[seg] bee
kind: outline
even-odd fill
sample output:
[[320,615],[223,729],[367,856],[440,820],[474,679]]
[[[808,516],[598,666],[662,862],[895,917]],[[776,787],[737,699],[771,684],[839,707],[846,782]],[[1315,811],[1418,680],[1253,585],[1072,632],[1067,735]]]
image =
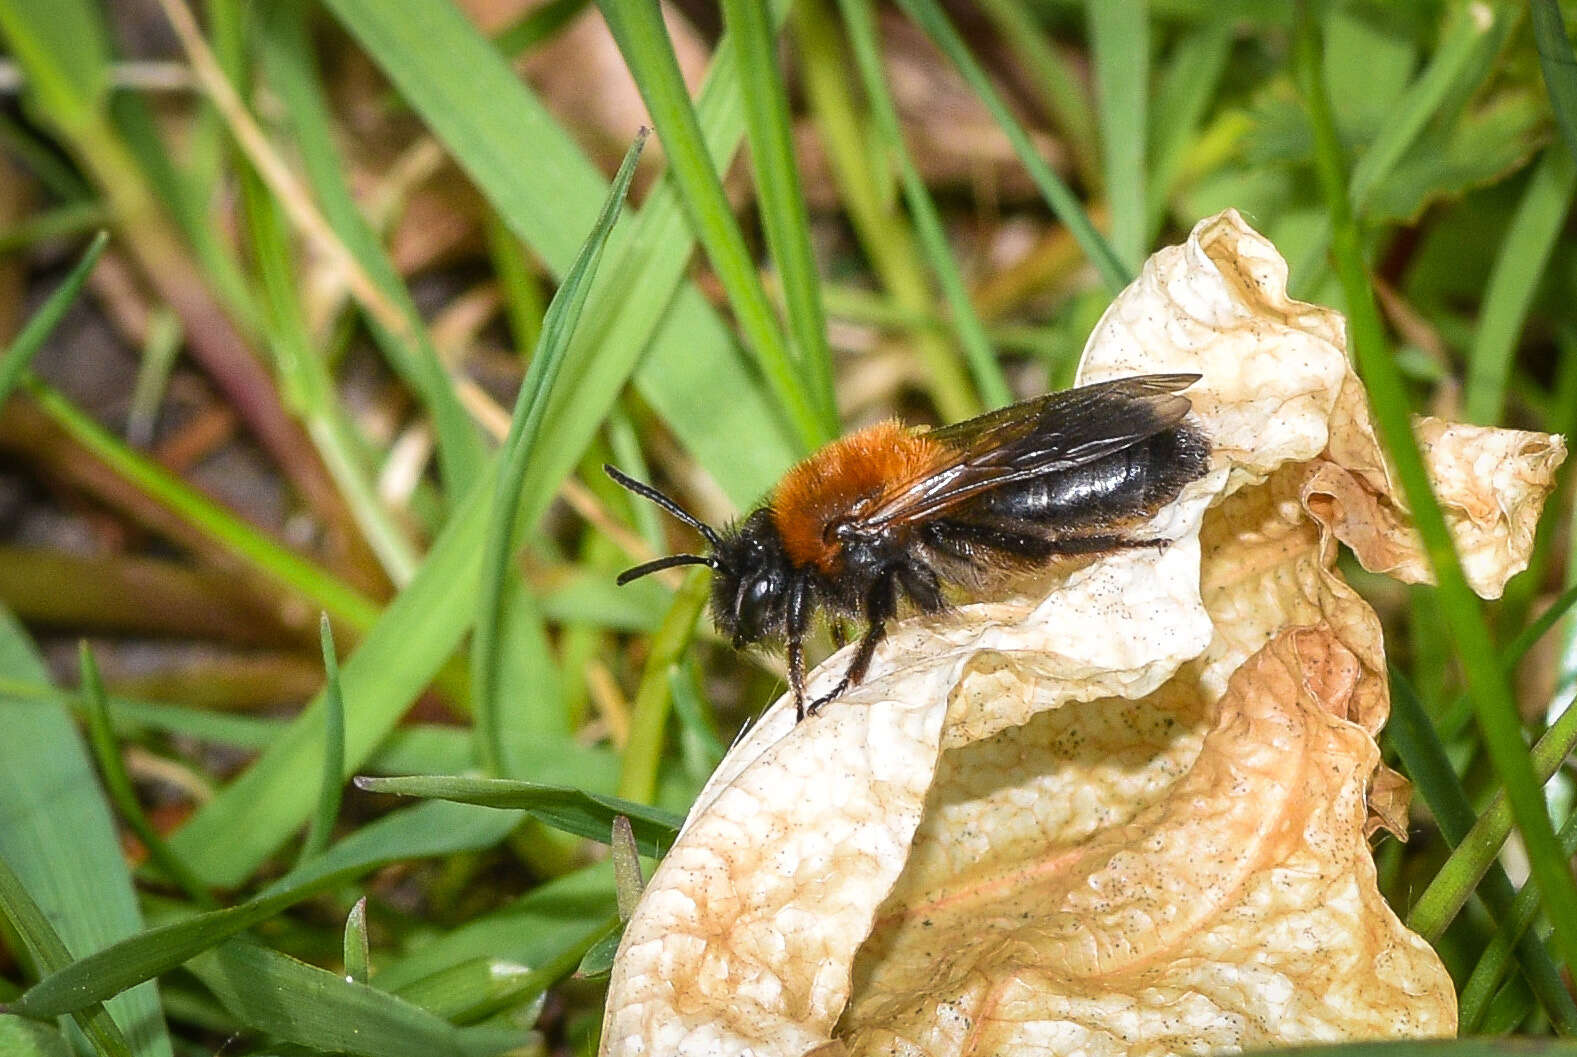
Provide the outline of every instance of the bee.
[[[1156,374],[1119,379],[1040,396],[953,425],[927,430],[884,421],[830,443],[794,466],[756,509],[720,531],[697,519],[665,494],[606,465],[605,470],[619,485],[657,504],[701,534],[711,553],[671,555],[630,568],[617,578],[620,585],[668,567],[697,564],[712,568],[711,607],[715,625],[738,649],[756,643],[785,643],[798,722],[861,681],[888,626],[904,603],[923,614],[948,609],[945,587],[979,588],[997,573],[1025,572],[1067,555],[1087,555],[1170,542],[1127,535],[1206,472],[1211,443],[1185,420],[1192,406],[1182,392],[1201,377],[1196,374]],[[817,611],[831,615],[838,637],[843,617],[863,620],[865,630],[848,668],[830,693],[806,704],[804,638]]]

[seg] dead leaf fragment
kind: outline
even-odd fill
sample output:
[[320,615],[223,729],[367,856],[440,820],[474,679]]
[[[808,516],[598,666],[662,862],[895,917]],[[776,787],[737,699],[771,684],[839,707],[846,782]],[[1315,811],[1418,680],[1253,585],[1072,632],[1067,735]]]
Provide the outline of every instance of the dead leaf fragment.
[[[1198,371],[1193,417],[1214,443],[1212,467],[1148,526],[1169,548],[1124,550],[937,619],[905,621],[885,641],[862,687],[798,727],[786,697],[740,740],[711,779],[629,923],[612,975],[602,1045],[606,1054],[921,1055],[1198,1052],[1345,1039],[1445,1035],[1455,1031],[1455,990],[1433,950],[1403,927],[1378,894],[1366,836],[1376,819],[1404,828],[1406,784],[1381,766],[1374,740],[1389,710],[1379,618],[1335,571],[1337,539],[1404,578],[1422,566],[1346,356],[1341,318],[1286,296],[1286,263],[1232,210],[1201,222],[1186,244],[1158,252],[1095,328],[1081,370],[1082,381],[1161,371]],[[1558,438],[1422,422],[1418,433],[1476,589],[1495,594],[1526,559],[1534,522],[1565,450]],[[839,654],[812,675],[811,693],[832,685],[847,660]]]

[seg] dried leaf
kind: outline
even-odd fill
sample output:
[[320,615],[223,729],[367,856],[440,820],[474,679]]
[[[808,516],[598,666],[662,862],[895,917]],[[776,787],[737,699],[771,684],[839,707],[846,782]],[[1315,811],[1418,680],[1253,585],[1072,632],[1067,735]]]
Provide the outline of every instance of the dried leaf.
[[[1380,621],[1334,570],[1337,538],[1377,565],[1405,569],[1418,552],[1367,419],[1363,390],[1347,362],[1340,316],[1286,297],[1286,263],[1231,210],[1201,223],[1186,244],[1158,252],[1096,327],[1082,365],[1083,382],[1148,372],[1198,371],[1193,417],[1214,442],[1213,468],[1152,519],[1165,550],[1127,549],[1019,586],[1019,593],[898,625],[879,650],[864,685],[797,727],[791,700],[779,700],[720,764],[631,918],[612,974],[602,1048],[606,1054],[962,1054],[1134,1053],[1453,1033],[1455,992],[1435,952],[1403,927],[1378,894],[1366,838],[1374,817],[1404,826],[1406,786],[1380,764],[1374,738],[1389,712]],[[1419,433],[1478,589],[1493,594],[1525,560],[1533,523],[1564,450],[1558,438],[1424,423]],[[828,689],[848,661],[844,652],[812,674],[811,693]]]

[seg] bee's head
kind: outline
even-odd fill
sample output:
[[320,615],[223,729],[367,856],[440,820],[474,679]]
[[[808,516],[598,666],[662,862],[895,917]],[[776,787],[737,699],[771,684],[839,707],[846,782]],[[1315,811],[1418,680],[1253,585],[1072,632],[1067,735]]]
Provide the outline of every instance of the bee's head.
[[726,532],[715,547],[716,571],[712,584],[712,610],[715,623],[720,631],[730,636],[736,648],[765,639],[781,639],[787,628],[787,604],[790,568],[781,537],[767,509],[754,511],[737,529]]

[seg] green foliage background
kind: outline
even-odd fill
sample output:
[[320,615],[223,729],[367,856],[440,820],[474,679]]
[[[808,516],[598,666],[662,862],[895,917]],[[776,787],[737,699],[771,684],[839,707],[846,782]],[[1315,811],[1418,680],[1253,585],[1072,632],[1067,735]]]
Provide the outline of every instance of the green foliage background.
[[[1241,210],[1291,261],[1294,294],[1348,312],[1354,355],[1437,570],[1438,587],[1404,589],[1351,572],[1388,620],[1396,699],[1385,747],[1419,791],[1414,840],[1379,844],[1382,885],[1400,915],[1438,945],[1461,989],[1464,1033],[1577,1032],[1573,784],[1565,762],[1577,738],[1571,487],[1564,481],[1541,528],[1531,567],[1491,606],[1467,592],[1406,427],[1415,410],[1567,434],[1577,427],[1577,243],[1569,217],[1577,176],[1577,65],[1555,1],[1417,4],[1078,0],[683,2],[711,56],[693,99],[654,0],[550,0],[487,37],[449,0],[159,1],[190,102],[172,124],[120,54],[110,10],[92,0],[0,0],[0,46],[23,88],[0,115],[7,211],[0,219],[0,271],[15,280],[69,249],[74,269],[37,268],[34,312],[1,311],[0,442],[14,467],[138,530],[147,546],[98,561],[11,541],[1,547],[0,703],[0,1052],[39,1055],[588,1053],[638,856],[659,855],[731,735],[781,684],[769,660],[732,654],[703,626],[704,576],[613,587],[619,568],[670,547],[666,525],[602,478],[603,461],[667,480],[700,509],[746,508],[796,458],[839,433],[872,344],[898,364],[857,408],[948,421],[1068,381],[1089,326],[1151,251],[1227,205]],[[319,535],[304,547],[195,487],[32,371],[66,313],[105,298],[82,294],[107,242],[114,259],[150,292],[131,416],[156,414],[176,355],[208,377]],[[357,124],[330,89],[347,55],[377,70],[380,98],[464,174],[484,241],[468,263],[496,288],[513,360],[513,415],[440,353],[432,316],[343,156]],[[316,697],[289,713],[229,710],[230,678],[196,670],[165,700],[104,689],[90,648],[63,686],[28,637],[85,634],[128,605],[119,634],[242,637],[265,625],[326,672]],[[636,204],[624,204],[636,153],[611,180],[510,61],[552,46],[579,18],[606,22],[663,145]],[[900,24],[930,41],[927,63],[957,79],[1002,136],[1029,191],[1010,201],[938,178],[895,98],[888,59]],[[367,347],[414,420],[430,423],[434,464],[405,502],[378,489],[386,458],[357,416],[346,363]],[[830,194],[810,209],[796,126],[816,137]],[[1005,267],[980,248],[1015,222],[1035,231],[1035,248]],[[205,792],[172,816],[148,775],[162,770]],[[325,321],[306,275],[332,272],[346,292]],[[857,349],[833,336],[877,333]]]

